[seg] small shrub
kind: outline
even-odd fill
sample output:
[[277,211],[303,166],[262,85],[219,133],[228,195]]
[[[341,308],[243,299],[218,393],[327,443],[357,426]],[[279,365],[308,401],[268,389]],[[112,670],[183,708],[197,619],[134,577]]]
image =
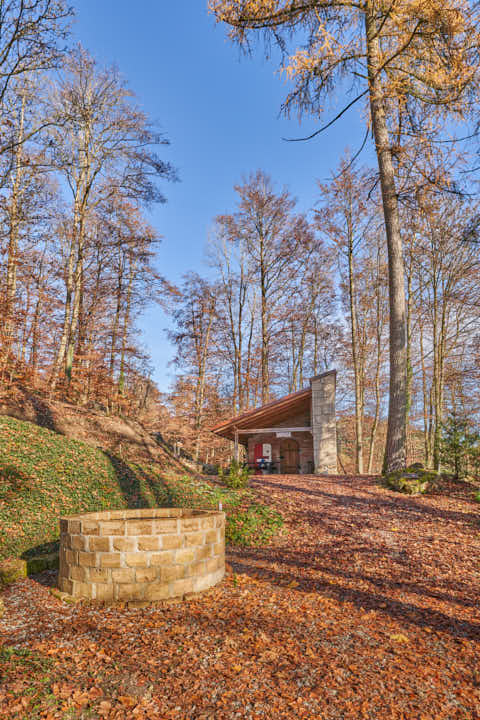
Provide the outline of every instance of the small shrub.
[[231,489],[241,489],[247,487],[250,476],[252,471],[245,465],[237,461],[232,460],[229,467],[226,471],[219,469],[219,479],[226,484],[225,485]]
[[441,460],[443,465],[453,472],[455,479],[464,479],[469,477],[478,478],[480,474],[480,433],[473,429],[469,420],[465,417],[459,417],[453,414],[448,417],[442,427],[441,448]]
[[480,490],[476,492],[474,498],[475,502],[480,503]]
[[384,482],[387,487],[398,492],[412,495],[425,494],[434,487],[438,479],[437,473],[433,471],[423,469],[418,466],[418,463],[403,470],[393,471],[384,476]]
[[232,545],[249,546],[259,546],[268,542],[280,529],[283,525],[283,518],[277,511],[267,506],[256,504],[252,504],[245,510],[236,513],[227,517],[226,532],[226,542]]

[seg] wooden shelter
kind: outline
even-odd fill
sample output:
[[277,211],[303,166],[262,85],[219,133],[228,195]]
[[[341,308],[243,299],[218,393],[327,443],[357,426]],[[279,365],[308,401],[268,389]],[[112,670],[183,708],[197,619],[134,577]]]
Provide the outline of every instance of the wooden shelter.
[[249,466],[259,469],[265,469],[282,474],[337,473],[335,406],[336,370],[332,370],[312,378],[308,388],[295,392],[218,424],[211,429],[215,434],[233,441],[235,458],[239,459],[239,449],[241,445],[245,448]]

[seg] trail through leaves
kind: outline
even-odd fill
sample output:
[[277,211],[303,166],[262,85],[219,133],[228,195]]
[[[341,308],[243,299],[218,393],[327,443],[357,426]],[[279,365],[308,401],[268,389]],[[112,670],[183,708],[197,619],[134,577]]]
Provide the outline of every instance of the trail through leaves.
[[466,493],[406,498],[377,486],[373,478],[290,476],[264,476],[253,481],[258,496],[282,512],[288,530],[266,547],[229,550],[230,569],[223,584],[196,600],[141,610],[66,605],[53,597],[44,583],[55,581],[46,575],[22,580],[5,593],[6,614],[0,621],[1,658],[0,719],[102,718],[112,720],[143,718],[151,720],[257,718],[309,718],[317,720],[475,720],[480,718],[480,624],[479,601],[480,573],[480,521],[478,507]]

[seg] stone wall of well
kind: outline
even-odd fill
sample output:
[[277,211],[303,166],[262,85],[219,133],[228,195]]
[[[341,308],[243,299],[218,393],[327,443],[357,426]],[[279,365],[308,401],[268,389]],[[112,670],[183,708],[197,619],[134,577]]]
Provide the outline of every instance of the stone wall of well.
[[225,574],[225,516],[223,512],[160,508],[111,511],[92,513],[60,519],[60,552],[59,589],[74,597],[105,602],[127,602],[140,605],[154,601],[176,598],[205,590],[219,582]]

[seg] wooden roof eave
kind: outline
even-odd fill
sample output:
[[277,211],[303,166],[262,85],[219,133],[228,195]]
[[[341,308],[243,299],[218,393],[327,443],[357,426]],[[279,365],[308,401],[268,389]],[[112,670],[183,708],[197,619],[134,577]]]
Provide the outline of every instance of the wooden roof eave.
[[233,440],[235,436],[235,429],[239,430],[260,427],[273,427],[275,423],[286,419],[296,411],[301,411],[305,405],[309,405],[311,396],[311,389],[308,388],[301,391],[296,392],[260,407],[237,416],[226,422],[219,423],[210,429],[212,432],[220,436]]

